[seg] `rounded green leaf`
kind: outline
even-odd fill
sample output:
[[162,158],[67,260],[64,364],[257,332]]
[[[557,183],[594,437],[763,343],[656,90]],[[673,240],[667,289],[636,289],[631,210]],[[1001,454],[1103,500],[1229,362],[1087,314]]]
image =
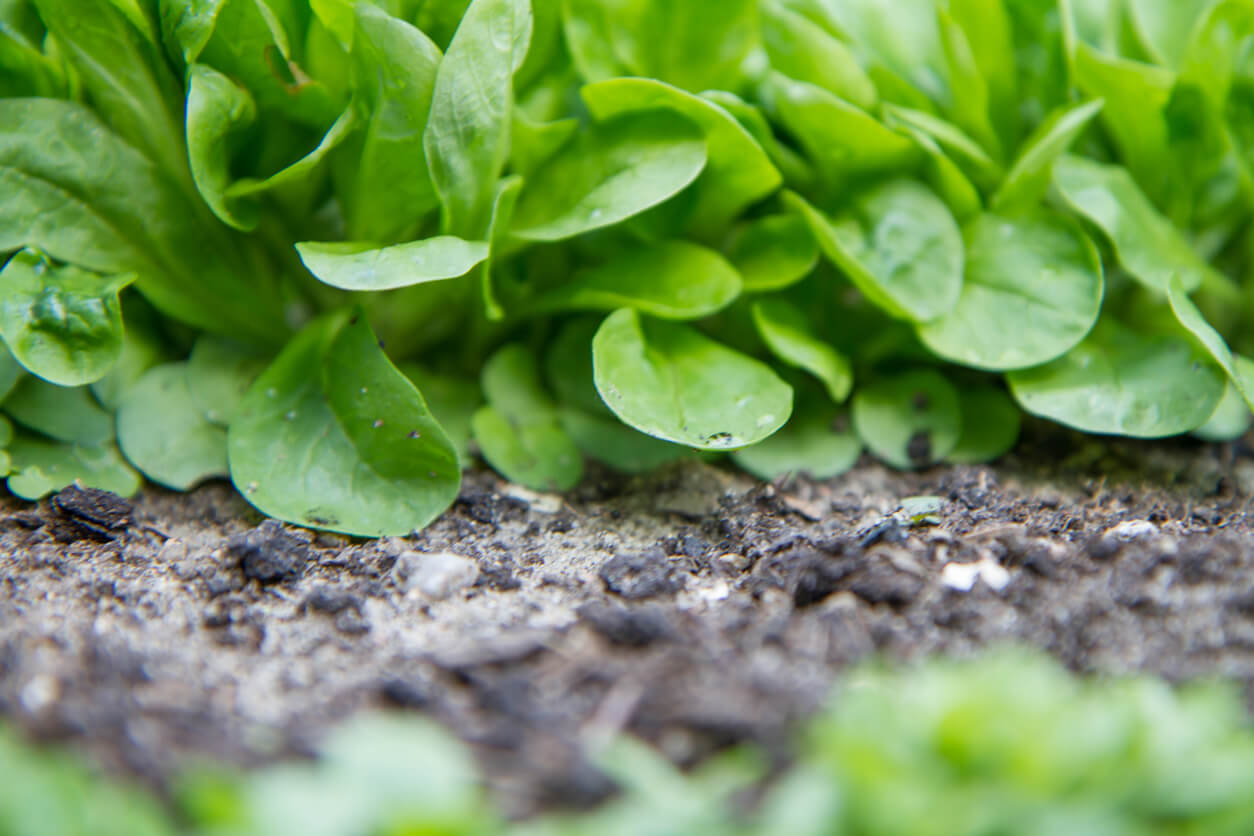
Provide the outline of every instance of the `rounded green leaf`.
[[488,257],[489,245],[481,241],[468,241],[452,236],[437,236],[431,238],[380,248],[364,242],[306,242],[297,244],[296,248],[306,267],[324,283],[347,290],[376,291],[400,288],[420,283],[454,278],[463,275]]
[[1104,287],[1101,259],[1094,245],[1074,224],[1059,216],[1045,215],[1013,218],[982,214],[963,228],[966,250],[965,278],[958,304],[950,313],[918,327],[919,338],[936,354],[955,363],[991,370],[1005,370],[1039,365],[1060,356],[1083,339],[1096,322],[1101,306]]
[[113,416],[99,406],[88,386],[64,387],[49,383],[33,376],[26,376],[19,381],[3,404],[4,411],[19,424],[59,441],[89,445],[99,445],[112,440],[114,436]]
[[335,314],[312,322],[293,340],[247,392],[228,431],[228,454],[232,479],[243,496],[263,513],[300,525],[364,536],[402,535],[425,526],[449,506],[457,494],[461,474],[456,452],[415,386],[390,363],[363,317]]
[[1194,345],[1182,338],[1141,336],[1111,321],[1102,321],[1082,343],[1057,360],[1037,368],[1012,372],[1007,377],[1014,397],[1026,411],[1084,431],[1140,437],[1163,437],[1188,432],[1207,422],[1225,393],[1224,373]]
[[463,469],[470,467],[473,462],[470,450],[471,420],[474,413],[482,404],[483,398],[478,384],[473,380],[433,373],[423,367],[411,363],[400,366],[401,371],[412,381],[422,394],[430,410],[438,421],[457,450]]
[[818,245],[805,220],[794,214],[766,216],[750,222],[738,231],[727,255],[741,276],[745,292],[763,292],[783,289],[801,280],[813,270],[819,257]]
[[952,311],[962,290],[964,259],[963,236],[951,212],[927,187],[913,180],[897,179],[872,188],[855,197],[853,209],[833,222],[799,196],[789,193],[784,199],[807,220],[825,255],[837,265],[869,300],[895,317],[924,323]]
[[1073,156],[1064,156],[1057,161],[1053,170],[1053,184],[1069,206],[1102,230],[1109,239],[1121,264],[1127,272],[1150,288],[1165,293],[1172,278],[1177,276],[1188,293],[1196,290],[1207,276],[1216,273],[1196,252],[1180,230],[1156,209],[1124,167],[1103,164]]
[[1250,429],[1252,418],[1251,409],[1241,392],[1230,379],[1225,389],[1225,394],[1206,423],[1191,432],[1194,436],[1209,442],[1225,442],[1237,440]]
[[228,474],[226,429],[209,421],[205,411],[192,395],[189,385],[190,365],[179,363],[158,366],[148,371],[128,390],[116,416],[118,444],[128,461],[152,481],[177,490],[187,490],[209,478],[224,477]]
[[683,116],[699,127],[705,139],[708,151],[707,164],[696,185],[698,195],[691,211],[696,226],[715,232],[747,206],[773,192],[782,182],[781,176],[765,151],[731,114],[714,102],[654,79],[642,78],[616,78],[584,86],[580,93],[595,119],[604,121],[626,115],[665,109]]
[[260,203],[254,198],[230,198],[227,193],[234,179],[232,175],[232,152],[240,143],[241,135],[254,124],[257,114],[256,104],[248,91],[235,81],[212,67],[197,63],[188,67],[187,76],[186,132],[190,169],[198,192],[217,217],[223,222],[239,230],[250,231],[258,225],[261,213]]
[[594,125],[576,137],[572,144],[539,169],[524,188],[515,211],[512,235],[530,241],[557,241],[620,222],[665,201],[692,183],[707,165],[706,144],[700,129],[689,120],[666,111],[627,115]]
[[783,428],[770,437],[756,444],[734,451],[731,455],[734,462],[744,470],[762,479],[771,480],[790,474],[803,474],[815,479],[829,479],[844,473],[856,464],[863,448],[862,443],[853,432],[838,427],[842,415],[833,405],[821,405],[798,411]]
[[790,303],[781,299],[770,298],[758,301],[751,307],[752,315],[759,334],[771,352],[783,361],[806,370],[823,383],[831,399],[838,404],[848,397],[853,383],[852,369],[849,360],[832,346],[814,335],[809,321],[803,312]]
[[658,318],[681,320],[702,318],[721,310],[737,298],[741,292],[742,282],[735,269],[718,252],[683,241],[665,241],[656,244],[631,249],[599,266],[581,271],[565,283],[542,295],[532,305],[532,313],[568,310],[593,310],[610,311],[622,307],[631,307]]
[[489,405],[475,412],[472,421],[473,434],[486,460],[506,478],[538,490],[568,490],[578,484],[583,472],[583,459],[574,442],[562,427],[556,407],[542,385],[537,361],[533,353],[523,345],[515,343],[500,348],[485,364],[481,377],[481,386]]
[[964,388],[960,393],[960,406],[962,414],[962,432],[957,445],[946,457],[948,461],[966,464],[975,464],[993,461],[1009,451],[1018,439],[1022,418],[1020,408],[1004,390],[990,386]]
[[8,452],[12,468],[6,484],[13,494],[27,500],[35,500],[75,483],[112,492],[129,497],[138,491],[143,478],[126,463],[113,444],[92,445],[60,443],[28,434],[20,434],[9,444]]
[[792,390],[768,366],[711,340],[689,326],[642,318],[632,309],[622,309],[608,316],[592,341],[595,385],[607,405],[626,423],[649,435],[700,449],[731,449],[755,443],[769,436],[786,422],[792,410]]
[[852,413],[855,431],[874,455],[895,468],[908,469],[927,466],[943,459],[956,447],[962,432],[962,414],[957,390],[939,373],[929,370],[920,370],[878,379],[859,389],[853,398]]
[[124,331],[119,291],[134,281],[135,275],[108,276],[86,271],[70,265],[55,266],[33,251],[23,250],[15,255],[0,272],[0,332],[13,355],[28,371],[53,383],[65,386],[75,386],[94,382],[106,374],[122,354]]

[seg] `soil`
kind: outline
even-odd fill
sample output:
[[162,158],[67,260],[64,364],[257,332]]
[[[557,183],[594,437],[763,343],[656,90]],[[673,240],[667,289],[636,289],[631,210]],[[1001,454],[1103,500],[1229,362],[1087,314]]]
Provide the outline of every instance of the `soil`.
[[[1149,671],[1174,680],[1218,676],[1254,684],[1254,530],[1246,514],[1254,498],[1254,451],[1249,446],[1092,440],[1032,426],[1018,450],[992,467],[951,466],[903,475],[865,460],[852,472],[824,483],[798,478],[765,485],[720,467],[690,462],[640,479],[596,472],[568,496],[538,494],[502,483],[486,470],[469,473],[455,507],[427,530],[408,538],[360,541],[263,522],[223,483],[182,496],[148,488],[129,509],[101,496],[68,494],[39,506],[0,501],[0,713],[40,739],[71,739],[111,770],[140,777],[160,789],[185,765],[205,758],[244,766],[313,751],[322,733],[355,710],[386,705],[428,713],[475,747],[495,798],[510,816],[524,816],[544,807],[593,805],[614,788],[584,757],[588,741],[626,730],[649,740],[681,765],[738,741],[756,741],[783,760],[798,722],[822,703],[843,668],[875,652],[906,660],[934,653],[965,655],[1007,640],[1040,647],[1083,672]],[[944,499],[934,515],[900,512],[901,500],[924,494]]]

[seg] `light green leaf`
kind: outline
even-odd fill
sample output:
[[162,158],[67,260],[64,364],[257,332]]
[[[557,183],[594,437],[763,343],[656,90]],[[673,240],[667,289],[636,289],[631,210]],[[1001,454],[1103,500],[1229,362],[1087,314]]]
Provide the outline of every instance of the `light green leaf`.
[[621,307],[631,307],[655,317],[678,320],[702,318],[723,309],[740,295],[742,284],[736,270],[718,253],[697,245],[681,241],[667,241],[657,244],[631,249],[601,265],[578,272],[567,282],[540,296],[531,306],[531,313],[544,313],[569,310],[592,310],[611,311]]
[[481,383],[488,405],[475,412],[472,421],[474,437],[489,464],[508,479],[538,490],[569,490],[578,483],[583,473],[583,459],[574,442],[562,427],[556,406],[543,388],[535,356],[521,344],[510,344],[497,351],[484,366]]
[[[938,6],[936,13],[938,31],[942,45],[951,87],[958,92],[952,98],[947,110],[954,123],[980,143],[995,159],[1002,156],[1001,144],[991,120],[988,83],[977,64],[968,35],[943,6]],[[973,39],[979,40],[979,34]]]
[[423,146],[441,52],[423,31],[366,3],[355,4],[356,22],[351,56],[366,117],[363,132],[337,170],[343,184],[338,191],[346,218],[346,238],[390,243],[406,239],[424,216],[439,203],[426,160]]
[[1224,395],[1225,383],[1222,371],[1185,339],[1141,336],[1112,321],[1103,320],[1081,344],[1057,360],[1041,367],[1009,373],[1008,378],[1014,397],[1026,411],[1088,432],[1144,437],[1163,437],[1187,432],[1205,424]]
[[767,298],[753,303],[752,316],[759,334],[773,354],[787,363],[804,369],[822,382],[832,400],[837,403],[843,402],[848,396],[853,384],[853,375],[850,361],[832,346],[819,338],[813,332],[810,322],[802,311],[783,299]]
[[[172,359],[168,354],[169,348],[157,322],[157,315],[140,297],[132,296],[127,298],[123,311],[125,327],[121,354],[108,373],[91,385],[92,394],[107,412],[115,412],[125,393],[149,368]],[[3,369],[3,356],[0,356],[0,369]],[[0,383],[4,379],[0,371]],[[8,391],[0,387],[0,392]]]
[[1178,278],[1173,278],[1168,287],[1168,299],[1172,310],[1180,324],[1191,334],[1228,376],[1230,382],[1245,398],[1251,410],[1254,410],[1254,377],[1248,377],[1238,366],[1238,358],[1234,356],[1224,339],[1207,320],[1188,295]]
[[496,182],[507,159],[513,102],[513,75],[523,63],[532,34],[532,18],[529,0],[472,0],[436,73],[429,119],[424,136],[424,146],[435,189],[444,207],[444,230],[451,234],[475,238],[486,232]]
[[926,112],[896,105],[886,105],[884,111],[886,124],[906,127],[930,137],[976,186],[985,191],[990,191],[1000,182],[1004,175],[1001,165],[977,142],[952,123]]
[[20,424],[59,441],[89,445],[99,445],[112,440],[114,436],[113,416],[98,405],[87,386],[67,387],[58,386],[32,376],[26,376],[20,380],[3,403],[3,410]]
[[1192,33],[1203,12],[1209,7],[1215,5],[1215,0],[1128,0],[1129,19],[1143,49],[1159,64],[1173,68],[1178,67],[1184,56]]
[[402,535],[423,527],[446,509],[456,496],[461,476],[456,451],[427,407],[420,393],[387,359],[364,318],[336,314],[311,322],[287,347],[254,384],[241,403],[227,436],[231,477],[244,497],[265,514],[302,525],[363,536]]
[[939,373],[928,369],[878,378],[855,393],[852,405],[853,424],[858,435],[874,455],[893,467],[900,469],[924,467],[942,460],[956,447],[962,432],[962,414],[957,390]]
[[1246,399],[1233,382],[1229,379],[1223,397],[1206,423],[1191,432],[1193,436],[1209,442],[1228,442],[1237,440],[1249,430],[1254,416]]
[[920,153],[912,141],[887,127],[865,111],[821,88],[771,73],[766,82],[765,92],[778,120],[797,140],[829,184],[839,187],[854,177],[862,178],[870,175],[907,171],[917,164]]
[[728,252],[728,258],[741,276],[745,292],[764,292],[784,289],[796,283],[811,273],[817,263],[819,255],[818,245],[805,220],[793,213],[781,215],[768,215],[750,222],[736,231]]
[[814,479],[830,479],[852,468],[857,462],[863,448],[862,443],[853,432],[836,428],[843,415],[835,406],[815,404],[798,410],[784,427],[770,437],[756,444],[731,452],[732,460],[744,470],[762,479],[771,480],[790,474],[806,475]]
[[923,168],[925,178],[929,185],[945,203],[958,222],[965,222],[979,213],[983,205],[980,193],[964,172],[945,152],[932,136],[909,124],[899,123],[897,127],[916,143],[925,156]]
[[1004,390],[990,386],[963,387],[959,395],[962,418],[962,432],[957,444],[946,457],[947,461],[963,464],[978,464],[993,461],[1012,449],[1018,439],[1022,419],[1019,407]]
[[912,180],[893,180],[864,191],[855,198],[852,208],[833,223],[803,199],[789,192],[784,202],[806,219],[824,254],[838,266],[870,301],[897,318],[926,322],[952,311],[962,291],[964,252],[961,230],[943,203],[928,188]]
[[699,129],[688,120],[663,110],[651,113],[629,115],[594,125],[577,136],[572,145],[536,172],[524,188],[515,213],[513,234],[526,241],[557,241],[620,222],[665,201],[695,181],[706,165],[706,144]]
[[1195,251],[1179,229],[1156,210],[1124,168],[1095,162],[1074,156],[1063,156],[1053,167],[1053,184],[1067,204],[1102,230],[1110,241],[1121,264],[1127,272],[1151,289],[1165,293],[1173,276],[1178,276],[1186,291],[1194,291],[1215,272]]
[[742,80],[742,64],[756,44],[758,33],[756,0],[684,0],[684,2],[635,2],[638,23],[634,28],[634,52],[638,62],[638,74],[659,79],[692,92],[714,89],[738,89]]
[[765,151],[731,114],[714,102],[652,79],[636,78],[620,78],[585,86],[580,93],[592,114],[598,121],[606,121],[627,115],[662,109],[673,111],[698,126],[705,138],[707,149],[707,164],[694,186],[697,193],[692,211],[692,224],[707,232],[720,232],[725,224],[750,204],[765,197],[779,187],[782,178]]
[[136,279],[133,275],[105,276],[69,266],[56,266],[33,251],[23,250],[14,256],[0,272],[0,333],[15,358],[29,371],[51,382],[65,386],[75,386],[93,382],[103,377],[120,357],[123,346],[123,321],[118,292]]
[[248,390],[268,364],[267,358],[248,347],[225,339],[209,336],[203,336],[197,340],[187,361],[187,382],[190,398],[208,421],[224,427],[229,425]]
[[1101,259],[1093,243],[1066,217],[1044,214],[1011,219],[983,213],[965,227],[966,271],[960,299],[952,311],[917,328],[920,339],[937,355],[960,364],[993,371],[1037,366],[1059,356],[1080,342],[1092,328],[1100,312],[1104,287]]
[[63,444],[23,433],[14,438],[8,449],[12,469],[7,481],[8,489],[16,496],[33,501],[75,483],[112,492],[124,496],[135,495],[142,483],[142,477],[126,463],[112,443],[95,446],[83,444]]
[[189,385],[190,369],[188,364],[177,363],[158,366],[148,371],[127,393],[117,413],[118,445],[128,461],[152,481],[177,490],[188,490],[206,479],[227,476],[227,434],[224,428],[209,421],[205,411],[193,396]]
[[606,404],[628,425],[650,435],[700,449],[732,449],[752,444],[772,434],[787,421],[792,409],[792,389],[761,363],[709,339],[688,326],[643,318],[631,309],[621,309],[607,317],[592,342],[595,384]]
[[1054,162],[1067,151],[1074,141],[1103,107],[1104,102],[1100,99],[1056,110],[1047,117],[1024,143],[1019,154],[991,201],[992,210],[1004,213],[1020,210],[1035,205],[1048,190]]
[[763,43],[772,68],[785,76],[821,87],[860,108],[871,111],[878,103],[876,90],[872,81],[858,63],[852,49],[821,26],[777,0],[765,0],[761,5]]
[[465,274],[488,257],[489,245],[481,241],[469,241],[445,235],[381,248],[362,242],[306,242],[297,244],[296,248],[306,267],[323,282],[342,289],[378,291],[405,287],[420,283],[454,278]]

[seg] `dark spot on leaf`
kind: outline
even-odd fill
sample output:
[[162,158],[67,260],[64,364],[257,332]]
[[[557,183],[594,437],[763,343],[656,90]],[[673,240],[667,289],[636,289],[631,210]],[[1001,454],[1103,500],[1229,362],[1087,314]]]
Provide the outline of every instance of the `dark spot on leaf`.
[[919,466],[930,463],[932,459],[932,452],[930,436],[930,432],[924,430],[915,433],[910,439],[906,447],[907,456],[914,465]]
[[359,316],[355,314],[349,319],[348,324],[351,325],[357,325],[359,318]]
[[412,439],[416,439],[421,438],[421,433],[417,430],[411,430],[408,434],[408,438]]
[[911,403],[914,410],[921,412],[927,410],[930,405],[930,398],[928,394],[920,391],[915,393],[912,397]]

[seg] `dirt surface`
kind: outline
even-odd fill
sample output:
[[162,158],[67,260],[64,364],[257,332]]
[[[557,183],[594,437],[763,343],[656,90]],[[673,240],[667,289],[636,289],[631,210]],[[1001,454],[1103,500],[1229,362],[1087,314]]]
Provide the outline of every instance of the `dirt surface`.
[[[902,475],[867,461],[838,480],[761,484],[728,470],[692,463],[640,479],[596,473],[569,496],[540,495],[505,485],[488,472],[471,473],[453,510],[418,536],[361,542],[264,523],[224,484],[209,485],[187,496],[148,490],[131,508],[72,493],[37,508],[8,499],[0,509],[0,712],[40,738],[72,738],[111,769],[140,776],[159,787],[187,762],[207,758],[245,765],[310,751],[330,724],[361,707],[390,705],[428,712],[475,746],[495,796],[510,815],[525,815],[544,805],[591,805],[613,789],[582,755],[587,740],[628,729],[685,764],[729,743],[751,740],[786,758],[791,727],[820,703],[843,667],[875,651],[906,659],[934,652],[965,654],[1007,639],[1041,646],[1080,671],[1150,671],[1175,679],[1217,675],[1254,683],[1254,530],[1246,516],[1254,494],[1254,452],[1248,446],[1087,440],[1034,427],[1018,451],[992,467],[949,467]],[[945,501],[931,521],[895,514],[902,499],[931,493]]]

